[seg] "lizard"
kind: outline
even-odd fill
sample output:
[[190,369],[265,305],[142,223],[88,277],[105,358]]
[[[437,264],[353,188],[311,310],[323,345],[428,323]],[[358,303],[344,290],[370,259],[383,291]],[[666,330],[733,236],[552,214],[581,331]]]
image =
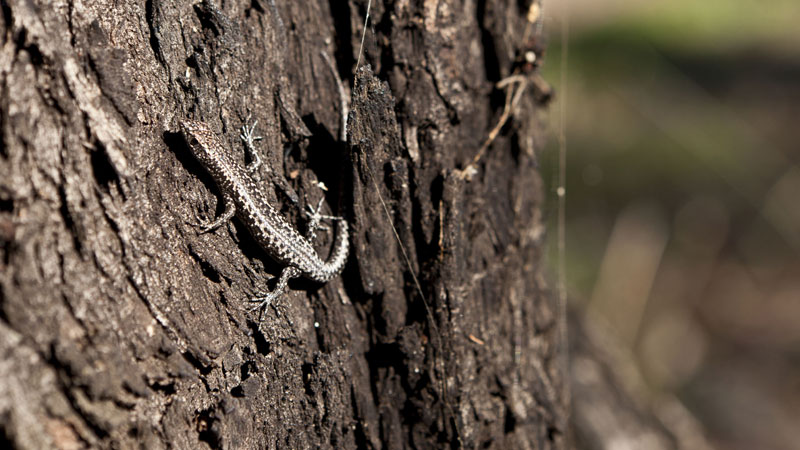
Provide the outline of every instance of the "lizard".
[[[339,274],[343,269],[348,255],[349,245],[347,222],[343,218],[319,214],[322,198],[316,209],[310,208],[310,222],[305,236],[301,235],[268,201],[265,190],[257,183],[252,175],[261,162],[255,152],[253,142],[261,138],[253,135],[256,123],[251,126],[244,125],[240,136],[252,156],[253,162],[245,168],[235,160],[231,152],[226,149],[217,135],[206,123],[187,119],[180,121],[180,128],[192,154],[208,172],[220,190],[225,210],[219,217],[202,227],[203,232],[211,231],[228,222],[236,215],[264,251],[277,261],[286,265],[282,271],[275,288],[269,293],[249,299],[257,305],[253,309],[265,309],[284,292],[290,279],[301,276],[320,283],[325,283]],[[327,261],[322,260],[312,245],[322,218],[337,221],[335,244]]]

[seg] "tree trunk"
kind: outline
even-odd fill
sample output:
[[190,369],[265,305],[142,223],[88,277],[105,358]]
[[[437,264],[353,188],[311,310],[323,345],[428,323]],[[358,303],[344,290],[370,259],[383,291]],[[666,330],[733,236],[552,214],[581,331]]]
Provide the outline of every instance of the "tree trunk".
[[[513,101],[494,83],[517,73],[517,89],[536,76],[530,52],[540,38],[530,6],[511,0],[372,2],[361,67],[355,74],[368,2],[240,1],[190,3],[153,0],[141,2],[2,0],[0,22],[0,355],[0,439],[17,448],[145,447],[214,448],[563,448],[566,403],[560,324],[564,320],[541,277],[543,191],[534,156],[542,136],[533,86]],[[264,311],[251,311],[249,299],[270,288],[283,267],[262,250],[238,219],[207,234],[197,225],[222,214],[220,190],[189,151],[177,125],[185,117],[208,122],[242,164],[247,163],[238,128],[258,119],[260,171],[273,205],[302,232],[306,219],[301,209],[325,196],[325,213],[343,216],[351,226],[350,254],[344,273],[326,284],[292,279],[286,294]],[[319,231],[317,251],[326,259],[334,233]],[[285,179],[300,201],[271,187],[270,178]],[[350,102],[347,139],[342,142],[342,109]]]

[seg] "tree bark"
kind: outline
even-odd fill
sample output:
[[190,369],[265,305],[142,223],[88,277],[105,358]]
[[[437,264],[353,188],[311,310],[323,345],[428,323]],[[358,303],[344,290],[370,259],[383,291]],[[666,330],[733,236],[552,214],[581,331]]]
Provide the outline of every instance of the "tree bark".
[[[520,59],[539,39],[527,3],[507,0],[372,2],[363,61],[354,76],[368,2],[250,0],[220,3],[2,0],[0,20],[0,89],[0,438],[15,448],[147,447],[212,448],[563,448],[566,416],[561,313],[541,276],[543,188],[536,167],[536,152],[542,145],[538,98],[532,87],[514,103],[509,120],[473,165],[473,159],[502,118],[508,95],[494,84],[512,74],[535,76],[530,58]],[[189,153],[176,123],[185,117],[207,122],[246,164],[238,129],[249,120],[258,120],[261,178],[285,177],[301,202],[298,206],[279,190],[269,190],[272,202],[302,231],[305,220],[301,209],[325,196],[327,210],[349,221],[351,252],[344,274],[325,284],[293,279],[285,296],[263,312],[250,311],[248,300],[272,286],[282,267],[263,251],[238,220],[204,235],[197,225],[222,213],[219,189]],[[320,231],[318,251],[326,257],[334,236]],[[342,142],[342,98],[350,102],[346,141]]]

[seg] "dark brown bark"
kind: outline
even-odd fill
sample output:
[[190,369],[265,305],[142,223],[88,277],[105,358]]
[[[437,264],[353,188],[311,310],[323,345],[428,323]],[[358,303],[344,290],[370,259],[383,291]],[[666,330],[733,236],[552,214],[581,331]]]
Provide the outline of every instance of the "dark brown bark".
[[[49,2],[10,0],[0,2],[0,144],[0,438],[17,448],[143,447],[300,448],[433,448],[437,447],[562,448],[566,414],[558,312],[541,277],[541,181],[534,166],[541,141],[536,96],[528,92],[469,178],[462,173],[501,116],[505,95],[493,85],[516,69],[515,58],[537,38],[526,21],[527,5],[512,0],[373,2],[362,69],[353,77],[367,2],[188,2]],[[177,120],[188,117],[208,122],[236,152],[242,152],[237,130],[249,115],[258,120],[263,160],[310,203],[322,195],[315,181],[325,182],[327,204],[352,224],[351,254],[343,275],[324,285],[296,280],[278,304],[267,309],[261,322],[246,302],[282,268],[260,250],[239,221],[203,235],[195,224],[220,213],[219,192],[177,133]],[[330,56],[346,88],[353,86],[347,143],[341,143],[340,90],[322,51]],[[271,200],[302,228],[303,216],[279,190]],[[333,236],[321,232],[320,252],[326,255]]]

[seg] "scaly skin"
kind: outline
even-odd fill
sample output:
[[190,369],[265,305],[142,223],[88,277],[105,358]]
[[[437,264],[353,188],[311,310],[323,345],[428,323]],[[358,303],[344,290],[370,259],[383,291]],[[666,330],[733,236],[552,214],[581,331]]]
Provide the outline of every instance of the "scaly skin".
[[[282,275],[277,291],[282,291],[289,278],[301,275],[318,282],[327,282],[341,272],[347,259],[349,244],[347,223],[343,220],[339,220],[336,232],[337,239],[328,261],[322,261],[314,249],[310,240],[298,233],[267,201],[267,197],[260,185],[256,183],[246,169],[236,162],[229,151],[225,149],[217,135],[204,123],[185,119],[181,124],[181,129],[194,156],[206,169],[214,180],[222,194],[225,205],[225,212],[212,223],[207,226],[206,230],[215,229],[232,218],[234,213],[248,229],[251,234],[264,250],[276,260],[289,266]],[[270,301],[281,292],[274,292],[269,295]],[[246,129],[243,138],[247,139],[251,130]],[[313,237],[313,231],[308,234]]]

